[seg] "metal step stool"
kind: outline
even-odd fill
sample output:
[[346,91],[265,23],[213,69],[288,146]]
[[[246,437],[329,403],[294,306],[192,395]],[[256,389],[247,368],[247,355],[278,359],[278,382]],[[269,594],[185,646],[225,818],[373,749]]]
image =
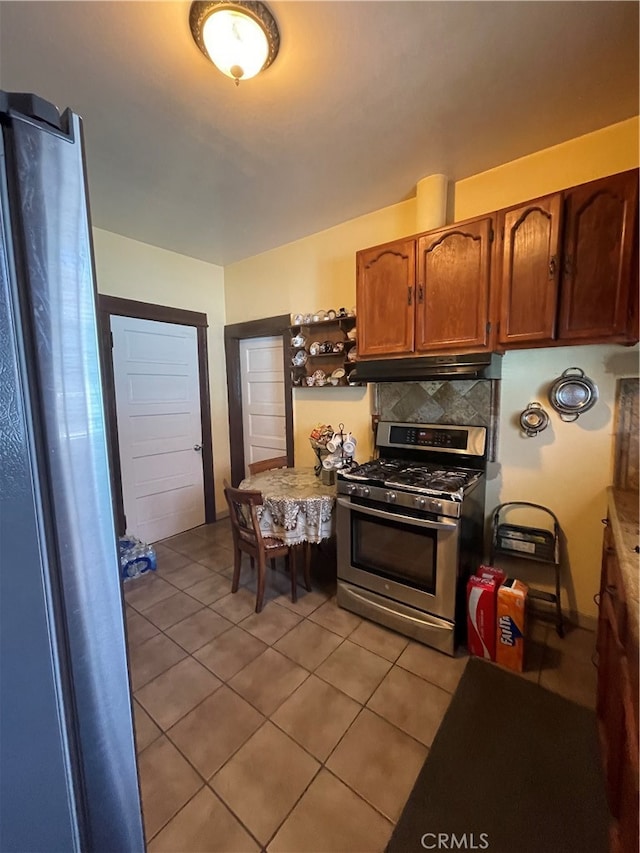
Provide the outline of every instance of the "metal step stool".
[[[560,528],[558,520],[554,513],[544,506],[524,501],[513,501],[498,505],[492,515],[490,561],[495,566],[495,557],[501,555],[517,559],[523,559],[553,565],[555,573],[555,594],[533,588],[529,588],[529,597],[553,606],[555,610],[555,624],[558,635],[562,638],[564,634],[563,618],[561,606],[560,571]],[[553,531],[534,527],[508,523],[503,520],[508,511],[518,507],[528,507],[546,513],[553,521]]]

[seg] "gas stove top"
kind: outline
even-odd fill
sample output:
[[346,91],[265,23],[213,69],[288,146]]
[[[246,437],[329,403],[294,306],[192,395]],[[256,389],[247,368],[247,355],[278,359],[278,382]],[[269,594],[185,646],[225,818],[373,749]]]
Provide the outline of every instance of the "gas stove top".
[[380,421],[375,439],[380,458],[338,472],[338,493],[362,504],[368,502],[408,507],[417,512],[434,513],[455,517],[460,517],[462,501],[484,479],[486,436],[486,427],[476,426],[442,425],[388,422]]
[[483,475],[480,471],[460,467],[444,466],[434,463],[423,463],[402,459],[388,459],[380,458],[341,472],[339,478],[375,486],[383,486],[413,493],[447,497],[452,500],[462,500],[465,491]]

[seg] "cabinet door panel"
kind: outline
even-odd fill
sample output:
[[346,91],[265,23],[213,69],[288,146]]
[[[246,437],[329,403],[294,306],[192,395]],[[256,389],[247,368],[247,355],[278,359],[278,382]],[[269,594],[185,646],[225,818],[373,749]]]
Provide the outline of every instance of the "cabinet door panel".
[[612,815],[617,818],[619,811],[619,779],[624,747],[624,706],[621,691],[621,662],[624,656],[624,650],[619,640],[615,619],[610,597],[605,591],[600,603],[603,614],[603,620],[599,627],[602,633],[598,641],[599,655],[599,666],[597,692],[597,712],[600,723],[603,746],[603,758],[607,797]]
[[636,217],[638,190],[638,174],[635,170],[605,178],[570,190],[565,195],[565,220],[564,263],[558,338],[563,339],[603,338],[614,335],[624,335],[627,331],[633,278],[632,262],[636,232]]
[[501,343],[546,340],[554,339],[560,266],[558,254],[562,200],[560,192],[501,213],[498,226],[502,247],[500,274],[500,324],[499,339]]
[[358,357],[366,357],[409,354],[413,352],[414,338],[415,260],[415,240],[409,239],[357,252],[357,274],[356,293],[358,328]]
[[632,706],[632,698],[634,694],[628,672],[627,659],[623,658],[621,691],[624,705],[624,746],[619,778],[619,789],[618,811],[620,851],[637,851],[639,847],[639,792],[638,729]]
[[484,348],[487,341],[491,219],[483,219],[429,233],[418,238],[418,296],[416,308],[416,349],[421,352],[454,348]]

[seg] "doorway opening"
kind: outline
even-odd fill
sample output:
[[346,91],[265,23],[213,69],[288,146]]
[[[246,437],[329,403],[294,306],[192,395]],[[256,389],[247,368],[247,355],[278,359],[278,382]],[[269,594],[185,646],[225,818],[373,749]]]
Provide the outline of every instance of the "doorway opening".
[[284,419],[285,449],[276,449],[275,442],[267,442],[260,454],[260,458],[266,458],[269,454],[267,448],[271,443],[273,447],[273,456],[287,455],[288,465],[292,467],[294,454],[293,439],[293,412],[289,358],[290,343],[289,336],[290,316],[287,314],[225,326],[224,332],[228,391],[230,455],[232,485],[237,486],[245,476],[246,465],[249,460],[245,459],[244,415],[247,403],[243,403],[243,375],[241,350],[245,351],[251,348],[241,347],[241,342],[253,339],[278,337],[282,339],[282,366],[284,386]]

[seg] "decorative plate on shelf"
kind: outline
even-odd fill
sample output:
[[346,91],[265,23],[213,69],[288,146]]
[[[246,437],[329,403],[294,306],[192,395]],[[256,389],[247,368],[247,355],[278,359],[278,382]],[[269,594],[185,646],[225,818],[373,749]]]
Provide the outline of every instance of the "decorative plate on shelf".
[[305,350],[298,350],[292,358],[293,365],[297,367],[301,367],[305,365],[307,361],[308,356]]
[[291,339],[291,344],[293,347],[300,348],[305,347],[306,339],[303,334],[299,334]]
[[309,348],[309,352],[311,356],[318,356],[321,352],[321,345],[319,341],[314,341]]

